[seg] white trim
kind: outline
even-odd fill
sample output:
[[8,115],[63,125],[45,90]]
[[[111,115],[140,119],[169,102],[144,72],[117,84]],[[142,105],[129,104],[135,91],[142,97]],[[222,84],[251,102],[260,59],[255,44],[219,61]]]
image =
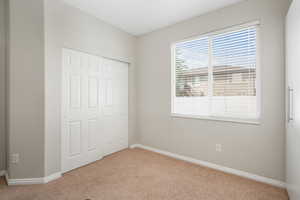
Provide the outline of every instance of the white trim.
[[260,26],[257,26],[256,29],[257,29],[256,34],[256,84],[256,90],[257,100],[257,104],[258,118],[261,118],[262,106],[262,100],[263,102],[262,95],[262,90],[263,84],[262,73],[261,49],[261,30]]
[[134,144],[130,145],[129,149],[130,147],[130,149],[139,148],[143,148],[144,146],[145,145],[137,144]]
[[7,175],[6,177],[6,180],[8,185],[10,186],[15,185],[27,185],[40,184],[44,184],[44,182],[43,178],[39,178],[23,179],[9,179]]
[[45,184],[49,182],[57,179],[61,177],[61,173],[59,172],[48,176],[39,178],[35,178],[17,179],[11,179],[9,178],[7,172],[5,176],[6,178],[7,183],[9,186],[16,185],[26,185],[41,184]]
[[227,27],[226,27],[211,31],[200,34],[199,34],[185,38],[181,40],[176,41],[171,43],[171,46],[175,46],[178,43],[188,42],[194,40],[198,39],[202,37],[209,37],[215,35],[217,35],[225,33],[239,30],[244,29],[250,27],[259,26],[260,24],[260,20],[255,20],[257,21],[248,22],[240,24],[234,25]]
[[48,183],[57,179],[58,179],[62,177],[62,173],[60,172],[56,173],[55,173],[43,178],[44,179],[44,183]]
[[235,118],[217,117],[203,116],[195,115],[179,114],[175,113],[171,113],[171,117],[176,118],[196,119],[203,120],[217,121],[224,122],[228,122],[244,124],[259,125],[261,124],[260,120],[254,119],[241,119]]
[[0,173],[0,177],[3,176],[5,176],[6,175],[6,171],[5,170],[1,170]]
[[286,183],[281,181],[261,176],[247,172],[230,168],[205,161],[198,160],[193,158],[176,154],[154,148],[139,144],[135,144],[130,146],[130,148],[140,148],[154,152],[167,156],[174,158],[192,163],[214,169],[220,171],[226,172],[227,173],[232,174],[249,179],[271,185],[282,188],[286,188]]
[[122,59],[111,57],[106,56],[94,53],[87,51],[77,48],[73,48],[66,46],[64,46],[63,49],[71,50],[73,51],[77,51],[82,53],[91,55],[106,59],[119,62],[123,63],[128,64],[128,67],[130,67],[131,63],[131,61],[124,59],[124,60]]
[[175,111],[174,110],[174,98],[176,95],[176,90],[174,86],[176,85],[176,78],[175,61],[175,53],[176,45],[175,43],[171,45],[171,112]]
[[60,151],[61,169],[62,173],[66,172],[65,168],[64,149],[64,127],[64,116],[66,112],[64,109],[66,108],[65,101],[65,95],[64,91],[66,90],[65,88],[66,82],[65,84],[66,77],[65,76],[66,71],[64,61],[65,58],[64,57],[65,48],[62,48],[61,51],[61,86],[60,90],[61,94],[61,100],[60,98],[61,103],[60,112],[61,117],[60,120],[60,149],[61,147]]
[[[212,41],[212,37],[208,37],[208,58],[209,56],[208,65],[208,89],[209,105],[209,113],[213,112],[212,111],[212,100],[214,88],[213,85],[214,80],[213,73],[213,58],[212,60],[213,53],[213,49],[212,51],[213,46]],[[176,98],[176,96],[173,96],[173,98]],[[174,67],[176,67],[175,65]]]

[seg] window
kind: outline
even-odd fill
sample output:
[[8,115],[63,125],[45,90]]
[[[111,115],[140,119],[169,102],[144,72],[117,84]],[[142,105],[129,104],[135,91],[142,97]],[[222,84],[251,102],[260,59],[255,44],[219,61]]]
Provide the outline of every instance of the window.
[[172,114],[176,116],[201,117],[216,119],[247,120],[258,120],[260,111],[259,106],[259,96],[257,92],[260,81],[259,81],[257,60],[258,56],[257,40],[258,36],[258,23],[253,24],[217,33],[208,34],[205,36],[192,40],[177,43],[172,46],[173,59],[172,70],[173,75],[172,82]]

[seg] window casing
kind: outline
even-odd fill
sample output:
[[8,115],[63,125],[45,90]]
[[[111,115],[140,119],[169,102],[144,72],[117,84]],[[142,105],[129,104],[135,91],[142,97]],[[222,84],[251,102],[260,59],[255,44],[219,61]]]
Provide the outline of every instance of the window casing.
[[199,118],[252,123],[258,123],[260,116],[260,84],[259,55],[259,22],[246,24],[224,30],[211,33],[187,40],[176,43],[172,45],[172,115],[179,117]]

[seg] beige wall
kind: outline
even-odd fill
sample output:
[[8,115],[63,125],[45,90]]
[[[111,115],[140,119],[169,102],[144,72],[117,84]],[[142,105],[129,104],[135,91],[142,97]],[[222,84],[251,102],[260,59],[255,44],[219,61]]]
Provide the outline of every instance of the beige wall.
[[5,63],[6,57],[6,30],[5,26],[6,22],[5,9],[5,0],[0,0],[0,171],[6,169],[6,139],[5,134],[6,136],[6,129],[5,127],[6,123],[5,116],[6,108],[5,110],[6,94],[6,75],[5,77],[6,71],[6,61]]
[[93,54],[117,59],[131,63],[129,71],[129,121],[129,143],[132,144],[136,143],[135,128],[135,73],[135,56],[136,38],[93,17],[80,11],[81,10],[63,4],[61,0],[45,0],[45,6],[46,50],[46,116],[46,176],[60,171],[61,163],[61,158],[60,141],[61,137],[60,128],[61,113],[60,109],[61,103],[61,60],[62,48],[65,47],[86,52]]
[[[285,110],[284,45],[284,18],[290,1],[282,0],[248,0],[235,5],[218,10],[178,24],[138,37],[137,58],[137,97],[138,101],[137,108],[137,131],[140,138],[139,143],[187,156],[259,175],[285,181],[284,163],[285,159]],[[171,99],[171,65],[170,44],[183,39],[220,29],[255,20],[261,20],[261,62],[262,84],[262,113],[260,125],[253,125],[192,119],[174,118],[170,117]],[[215,150],[216,143],[223,144],[223,151],[219,154]]]
[[18,164],[13,164],[9,163],[8,168],[10,178],[31,178],[42,177],[44,174],[44,43],[43,0],[28,0],[24,1],[16,0],[9,0],[9,20],[10,26],[9,31],[8,86],[9,93],[8,112],[8,128],[9,132],[8,134],[9,146],[8,150],[9,154],[17,153],[21,156]]

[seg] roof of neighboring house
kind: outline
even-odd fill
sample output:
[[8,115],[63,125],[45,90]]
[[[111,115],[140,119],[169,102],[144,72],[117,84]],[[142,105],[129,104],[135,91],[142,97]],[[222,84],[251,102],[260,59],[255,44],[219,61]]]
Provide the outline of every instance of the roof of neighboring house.
[[[222,65],[224,66],[214,66],[213,70],[214,70],[213,72],[217,74],[230,73],[228,74],[239,73],[249,73],[249,72],[253,73],[255,70],[255,68],[242,67],[238,66],[226,66]],[[207,75],[208,73],[208,67],[200,67],[202,68],[198,68],[186,70],[183,70],[179,73],[182,75],[190,76],[197,75]]]

